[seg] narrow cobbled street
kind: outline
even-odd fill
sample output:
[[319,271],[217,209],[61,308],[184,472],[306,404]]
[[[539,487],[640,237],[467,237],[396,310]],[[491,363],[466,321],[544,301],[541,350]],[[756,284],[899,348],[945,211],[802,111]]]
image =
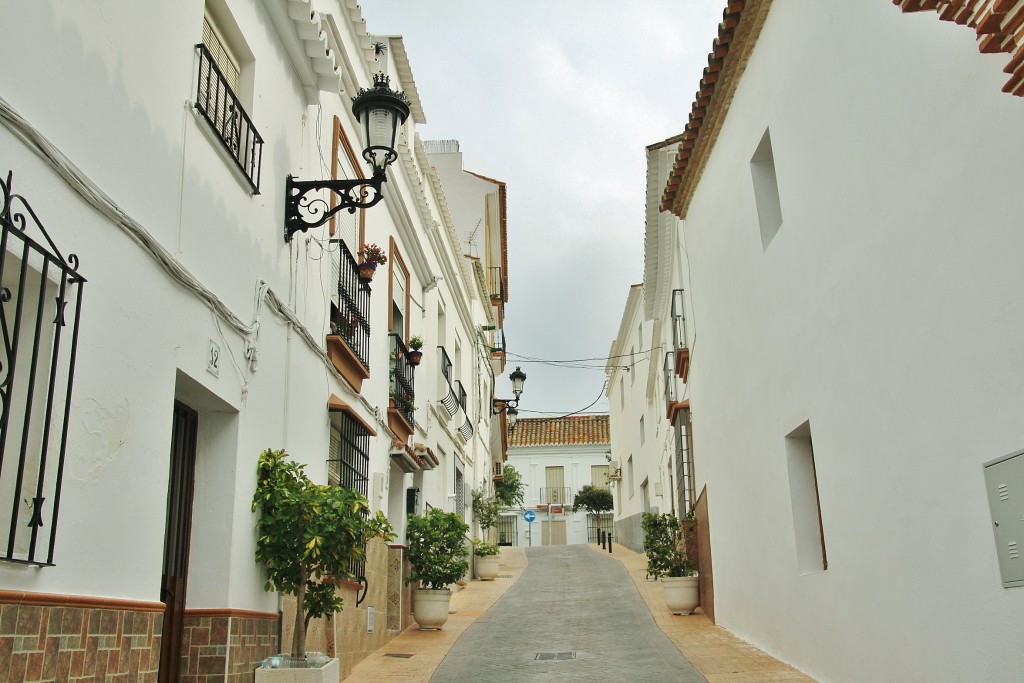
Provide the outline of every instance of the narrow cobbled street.
[[465,632],[445,658],[431,680],[438,683],[474,681],[530,682],[539,681],[705,681],[657,625],[621,562],[583,545],[527,548],[528,568],[506,594]]
[[472,581],[452,597],[452,613],[442,631],[421,631],[414,625],[356,665],[344,683],[511,682],[586,681],[605,682],[623,681],[736,683],[753,681],[779,683],[813,683],[813,679],[746,643],[699,613],[689,616],[670,615],[665,605],[660,582],[645,580],[646,557],[616,543],[613,555],[596,546],[576,545],[535,548],[503,548],[500,574],[496,581]]

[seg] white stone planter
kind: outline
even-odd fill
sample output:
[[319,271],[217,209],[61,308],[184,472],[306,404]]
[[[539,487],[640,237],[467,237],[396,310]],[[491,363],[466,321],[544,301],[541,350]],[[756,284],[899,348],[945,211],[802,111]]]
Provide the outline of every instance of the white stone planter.
[[440,630],[448,620],[451,591],[447,589],[438,590],[432,589],[415,589],[413,593],[413,617],[421,630]]
[[497,576],[499,572],[500,559],[500,555],[490,555],[488,556],[478,556],[475,558],[476,574],[478,579],[483,580],[494,580]]
[[661,580],[663,584],[665,601],[670,612],[674,614],[691,614],[699,604],[698,577],[662,577]]
[[255,672],[255,683],[337,683],[340,679],[340,663],[337,658],[333,658],[325,666],[318,668],[258,668]]

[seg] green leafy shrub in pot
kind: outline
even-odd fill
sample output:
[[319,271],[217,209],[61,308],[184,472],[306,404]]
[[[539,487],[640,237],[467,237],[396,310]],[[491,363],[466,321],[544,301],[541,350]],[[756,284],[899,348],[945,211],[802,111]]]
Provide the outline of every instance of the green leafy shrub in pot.
[[306,630],[311,619],[330,615],[342,609],[342,599],[336,595],[335,579],[347,578],[350,562],[365,559],[365,546],[373,537],[389,541],[394,538],[391,525],[381,511],[371,517],[367,500],[358,492],[348,488],[315,484],[304,474],[304,466],[288,459],[286,451],[268,449],[259,456],[257,474],[257,485],[252,505],[253,511],[258,513],[256,559],[266,565],[268,577],[265,589],[296,596],[297,605],[291,656],[298,659],[304,656]]
[[406,536],[406,556],[412,567],[412,572],[407,579],[407,583],[418,582],[425,588],[440,590],[460,579],[467,573],[469,549],[465,541],[470,528],[457,514],[445,512],[439,508],[432,508],[424,515],[413,515],[408,518]]
[[645,513],[642,520],[642,527],[644,534],[644,548],[648,560],[647,575],[656,579],[666,576],[672,577],[695,576],[696,570],[693,562],[687,556],[682,544],[682,532],[679,521],[673,514]]
[[480,539],[473,539],[473,552],[475,556],[480,557],[493,556],[498,555],[500,551],[498,545],[488,543]]

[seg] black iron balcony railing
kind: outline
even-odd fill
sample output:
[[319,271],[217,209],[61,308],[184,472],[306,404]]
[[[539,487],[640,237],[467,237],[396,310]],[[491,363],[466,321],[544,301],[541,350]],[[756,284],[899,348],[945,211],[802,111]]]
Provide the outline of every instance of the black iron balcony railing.
[[675,356],[674,352],[666,352],[663,368],[664,389],[666,404],[671,404],[677,401],[678,390],[675,372]]
[[401,337],[395,333],[391,333],[391,383],[390,392],[395,401],[395,406],[411,428],[415,427],[414,418],[415,405],[414,372],[414,366],[409,363],[406,356],[407,349]]
[[369,370],[370,312],[370,286],[360,280],[357,263],[345,244],[342,240],[331,240],[339,248],[338,297],[332,301],[330,316],[331,333],[340,336],[359,359],[367,370]]
[[460,380],[455,380],[452,387],[458,397],[458,401],[464,411],[466,410],[467,398],[467,393],[463,385]]
[[686,332],[686,324],[684,306],[684,289],[675,289],[672,293],[672,323],[674,348],[679,349],[686,348],[687,343]]
[[567,487],[543,487],[539,489],[540,499],[540,504],[555,505],[563,505],[572,503],[573,498],[571,488]]
[[502,269],[499,267],[488,267],[488,284],[490,297],[492,301],[504,301],[504,284],[502,276]]
[[441,368],[442,374],[449,383],[451,382],[452,370],[452,363],[443,345],[438,347],[441,355]]
[[[40,566],[53,566],[63,471],[66,459],[83,291],[85,280],[78,272],[79,260],[75,254],[62,255],[26,198],[12,191],[13,174],[9,172],[5,180],[0,176],[0,370],[0,464],[3,476],[0,488],[0,560]],[[58,212],[62,207],[55,203],[49,212]]]
[[195,46],[199,54],[200,65],[194,107],[204,117],[247,180],[254,194],[259,194],[259,190],[263,139],[257,131],[206,45],[200,43]]
[[491,353],[504,353],[506,350],[506,342],[504,330],[495,330],[491,332]]

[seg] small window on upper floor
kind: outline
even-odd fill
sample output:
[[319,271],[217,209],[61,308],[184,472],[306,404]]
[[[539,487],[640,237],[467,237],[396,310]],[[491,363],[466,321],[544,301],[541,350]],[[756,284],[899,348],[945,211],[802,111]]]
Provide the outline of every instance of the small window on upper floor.
[[750,162],[756,208],[759,222],[763,250],[766,250],[783,223],[780,198],[770,132],[767,128]]

